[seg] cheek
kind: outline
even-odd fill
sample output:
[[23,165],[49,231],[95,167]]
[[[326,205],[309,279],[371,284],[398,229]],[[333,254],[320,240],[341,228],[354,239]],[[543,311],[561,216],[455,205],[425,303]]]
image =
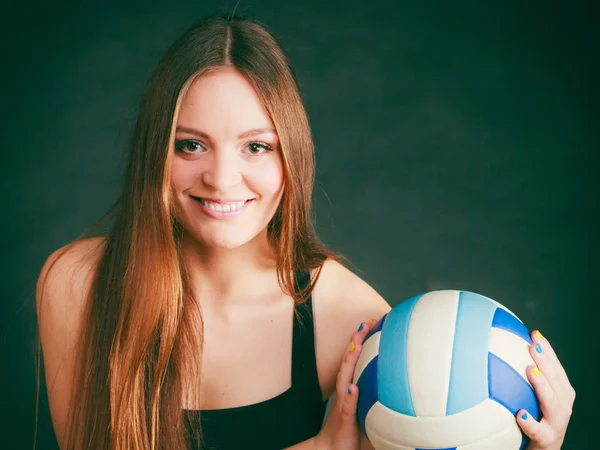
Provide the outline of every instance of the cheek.
[[265,196],[272,195],[278,195],[284,187],[284,178],[283,167],[281,161],[272,161],[260,167],[260,170],[257,170],[254,175],[254,184]]
[[171,186],[176,192],[180,192],[187,188],[193,181],[194,176],[193,172],[189,166],[185,164],[185,162],[175,157],[172,162],[171,173]]

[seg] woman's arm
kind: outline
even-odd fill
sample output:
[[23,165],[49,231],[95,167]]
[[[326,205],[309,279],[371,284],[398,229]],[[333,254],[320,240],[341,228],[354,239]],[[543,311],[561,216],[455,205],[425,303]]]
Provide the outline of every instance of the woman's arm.
[[352,382],[355,368],[362,349],[362,343],[372,325],[391,309],[388,303],[370,286],[358,276],[336,261],[328,260],[324,264],[313,293],[313,308],[315,319],[315,334],[317,362],[319,377],[324,395],[330,398],[328,405],[329,414],[319,435],[291,447],[287,450],[374,450],[367,438],[360,430],[356,418],[356,409],[358,398],[358,389]]
[[357,275],[341,264],[332,260],[327,260],[323,265],[320,275],[313,292],[313,305],[315,325],[315,337],[318,372],[324,398],[329,398],[334,393],[337,374],[349,343],[362,323],[367,323],[371,320],[377,320],[390,311],[391,307],[377,291]]
[[78,358],[75,345],[79,335],[84,301],[89,291],[91,277],[100,238],[93,238],[71,244],[56,251],[49,256],[44,264],[38,279],[36,291],[36,301],[38,322],[43,358],[50,413],[57,441],[60,448],[65,446],[67,424],[76,364]]
[[361,324],[346,347],[335,381],[335,394],[329,399],[328,408],[329,413],[320,432],[313,438],[291,447],[287,450],[370,450],[372,447],[359,428],[356,415],[358,399],[358,387],[353,384],[353,377],[356,365],[362,350],[362,345],[370,329],[372,321]]

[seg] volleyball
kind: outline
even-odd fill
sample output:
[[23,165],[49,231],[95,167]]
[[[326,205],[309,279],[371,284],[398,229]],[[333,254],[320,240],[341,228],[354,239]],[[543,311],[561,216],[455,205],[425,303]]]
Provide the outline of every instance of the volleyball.
[[427,449],[460,450],[520,450],[528,441],[516,422],[516,413],[525,408],[531,416],[539,420],[538,402],[526,374],[527,367],[535,364],[529,352],[531,341],[529,330],[511,311],[492,299],[467,291],[441,290],[418,295],[397,305],[368,332],[355,370],[353,382],[359,389],[357,416],[359,424],[376,450],[418,450]]

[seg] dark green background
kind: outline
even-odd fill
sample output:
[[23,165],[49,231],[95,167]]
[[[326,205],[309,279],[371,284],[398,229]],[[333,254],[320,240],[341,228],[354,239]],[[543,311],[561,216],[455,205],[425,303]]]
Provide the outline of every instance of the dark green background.
[[[242,1],[236,11],[267,23],[276,33],[294,62],[312,124],[317,150],[317,185],[315,191],[315,218],[320,235],[332,248],[348,256],[363,276],[393,305],[417,293],[438,288],[468,289],[491,297],[510,307],[531,329],[539,328],[553,344],[579,394],[564,449],[597,448],[598,350],[596,329],[598,272],[597,199],[599,71],[596,16],[589,2],[383,2],[379,1],[309,2]],[[1,27],[2,173],[0,344],[0,448],[30,448],[34,425],[34,286],[40,267],[49,253],[77,236],[107,210],[118,194],[125,158],[126,145],[142,91],[150,72],[168,45],[196,18],[220,9],[230,11],[236,2],[142,2],[117,7],[115,1],[98,6],[40,1],[3,6]],[[39,448],[55,448],[46,398],[41,398]]]

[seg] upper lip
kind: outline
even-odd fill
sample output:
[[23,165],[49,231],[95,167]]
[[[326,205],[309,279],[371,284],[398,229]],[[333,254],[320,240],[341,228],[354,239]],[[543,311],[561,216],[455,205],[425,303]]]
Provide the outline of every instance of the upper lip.
[[215,198],[192,196],[192,197],[203,200],[208,202],[222,204],[241,202],[245,202],[249,200],[252,200],[252,198],[236,199]]

